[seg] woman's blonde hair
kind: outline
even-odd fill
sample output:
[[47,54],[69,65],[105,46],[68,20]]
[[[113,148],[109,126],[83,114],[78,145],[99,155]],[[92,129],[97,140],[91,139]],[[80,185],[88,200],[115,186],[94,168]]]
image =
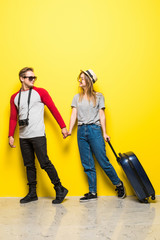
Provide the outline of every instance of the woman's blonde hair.
[[[96,91],[94,91],[93,86],[93,84],[89,77],[84,73],[84,76],[86,84],[87,89],[86,93],[87,95],[88,101],[92,101],[94,106],[96,106],[96,99],[97,99],[96,95]],[[83,88],[80,88],[80,94],[79,101],[81,102],[83,98],[84,94],[84,92]],[[84,72],[81,72],[78,77],[78,81],[81,77],[81,74]]]

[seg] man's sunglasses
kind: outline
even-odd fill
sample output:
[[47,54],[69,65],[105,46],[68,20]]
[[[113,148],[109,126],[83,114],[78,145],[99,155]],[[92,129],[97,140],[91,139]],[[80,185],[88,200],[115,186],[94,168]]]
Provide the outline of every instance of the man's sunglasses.
[[25,76],[22,78],[28,78],[29,81],[37,80],[37,77],[35,76]]

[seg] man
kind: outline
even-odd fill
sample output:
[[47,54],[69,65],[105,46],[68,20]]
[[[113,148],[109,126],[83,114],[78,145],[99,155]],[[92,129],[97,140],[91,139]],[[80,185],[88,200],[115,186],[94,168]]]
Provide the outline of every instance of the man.
[[17,118],[18,116],[19,128],[20,146],[25,167],[26,167],[27,176],[29,188],[29,193],[25,197],[20,200],[20,203],[27,203],[33,201],[38,200],[36,189],[36,183],[37,185],[36,176],[35,159],[34,152],[37,157],[40,164],[41,168],[45,170],[54,186],[56,193],[56,199],[52,201],[53,204],[57,204],[62,202],[67,194],[68,190],[62,186],[56,170],[54,166],[49,159],[47,155],[46,138],[45,134],[44,115],[44,105],[46,105],[49,109],[59,125],[61,129],[64,138],[66,138],[68,133],[64,122],[60,114],[47,91],[45,89],[34,87],[34,84],[37,77],[35,76],[33,68],[25,67],[19,73],[19,78],[22,84],[21,90],[12,95],[10,101],[11,107],[9,129],[9,143],[10,147],[14,148],[14,134],[17,122]]

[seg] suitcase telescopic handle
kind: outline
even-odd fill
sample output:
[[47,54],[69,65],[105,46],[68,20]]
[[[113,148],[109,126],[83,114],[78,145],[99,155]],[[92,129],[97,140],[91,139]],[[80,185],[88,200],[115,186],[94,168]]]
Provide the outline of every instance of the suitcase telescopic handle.
[[118,157],[109,139],[108,137],[107,140],[107,141],[109,145],[115,156],[118,162],[119,162],[120,158],[121,157]]

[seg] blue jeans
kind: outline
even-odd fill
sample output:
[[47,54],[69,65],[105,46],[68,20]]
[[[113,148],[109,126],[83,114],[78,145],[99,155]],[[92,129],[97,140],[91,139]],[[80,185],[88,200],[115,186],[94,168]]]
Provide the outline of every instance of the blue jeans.
[[118,185],[120,182],[120,180],[115,170],[109,161],[109,160],[106,155],[105,144],[102,134],[101,127],[97,125],[93,124],[89,125],[79,125],[78,128],[78,143],[81,160],[84,170],[88,177],[89,189],[90,192],[97,192],[96,173],[95,165],[93,157],[92,153],[93,154],[94,154],[98,162],[106,174],[114,185]]

